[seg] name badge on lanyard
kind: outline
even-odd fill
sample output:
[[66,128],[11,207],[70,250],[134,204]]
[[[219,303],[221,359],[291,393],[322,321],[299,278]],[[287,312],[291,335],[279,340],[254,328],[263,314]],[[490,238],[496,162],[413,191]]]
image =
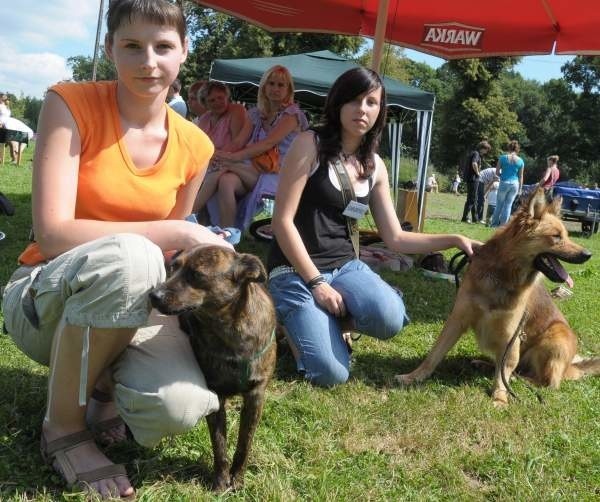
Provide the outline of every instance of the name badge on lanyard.
[[368,209],[368,206],[357,201],[351,200],[343,212],[344,216],[357,220],[363,217],[366,213]]

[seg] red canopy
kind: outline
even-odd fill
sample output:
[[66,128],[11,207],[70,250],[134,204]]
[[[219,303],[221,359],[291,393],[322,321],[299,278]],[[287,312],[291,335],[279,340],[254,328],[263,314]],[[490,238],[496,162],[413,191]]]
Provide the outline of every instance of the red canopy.
[[[195,0],[200,4],[245,19],[270,31],[303,32],[326,32],[373,37],[379,42],[383,32],[386,41],[448,59],[459,58],[552,53],[555,42],[555,54],[600,54],[600,7],[592,0],[364,0]],[[381,27],[376,37],[378,14]]]

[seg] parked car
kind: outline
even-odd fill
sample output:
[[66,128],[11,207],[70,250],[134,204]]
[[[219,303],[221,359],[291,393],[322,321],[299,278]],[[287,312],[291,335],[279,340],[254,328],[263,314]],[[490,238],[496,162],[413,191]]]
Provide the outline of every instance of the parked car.
[[574,188],[557,183],[554,187],[553,192],[553,196],[562,196],[561,217],[565,220],[581,222],[582,228],[582,232],[588,234],[597,233],[600,225],[600,190],[595,190],[580,188]]

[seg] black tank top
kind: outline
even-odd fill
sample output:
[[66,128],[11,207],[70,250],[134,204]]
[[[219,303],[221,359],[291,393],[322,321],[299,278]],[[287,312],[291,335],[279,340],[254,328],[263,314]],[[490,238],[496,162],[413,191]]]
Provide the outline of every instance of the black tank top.
[[[300,199],[297,211],[294,219],[294,223],[313,262],[319,270],[331,270],[340,267],[355,258],[355,255],[348,231],[346,217],[342,214],[345,208],[341,191],[334,186],[329,177],[329,166],[318,166],[315,172],[308,179]],[[267,262],[267,267],[269,271],[280,265],[291,265],[274,239],[271,246]],[[365,196],[357,196],[357,201],[368,206],[373,182],[373,173],[368,180],[369,190]]]

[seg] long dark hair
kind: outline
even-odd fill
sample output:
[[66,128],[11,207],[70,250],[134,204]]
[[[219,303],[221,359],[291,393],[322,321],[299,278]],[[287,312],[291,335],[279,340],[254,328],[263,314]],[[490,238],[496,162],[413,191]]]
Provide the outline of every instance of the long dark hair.
[[356,156],[360,166],[358,174],[362,178],[367,178],[371,175],[375,168],[374,154],[378,149],[382,131],[386,121],[386,97],[385,88],[381,79],[375,71],[360,66],[347,71],[337,78],[330,90],[325,103],[322,123],[315,128],[319,141],[319,165],[325,165],[340,155],[342,147],[341,140],[342,127],[340,117],[340,113],[342,106],[351,101],[361,94],[381,88],[380,112],[373,126],[363,137]]

